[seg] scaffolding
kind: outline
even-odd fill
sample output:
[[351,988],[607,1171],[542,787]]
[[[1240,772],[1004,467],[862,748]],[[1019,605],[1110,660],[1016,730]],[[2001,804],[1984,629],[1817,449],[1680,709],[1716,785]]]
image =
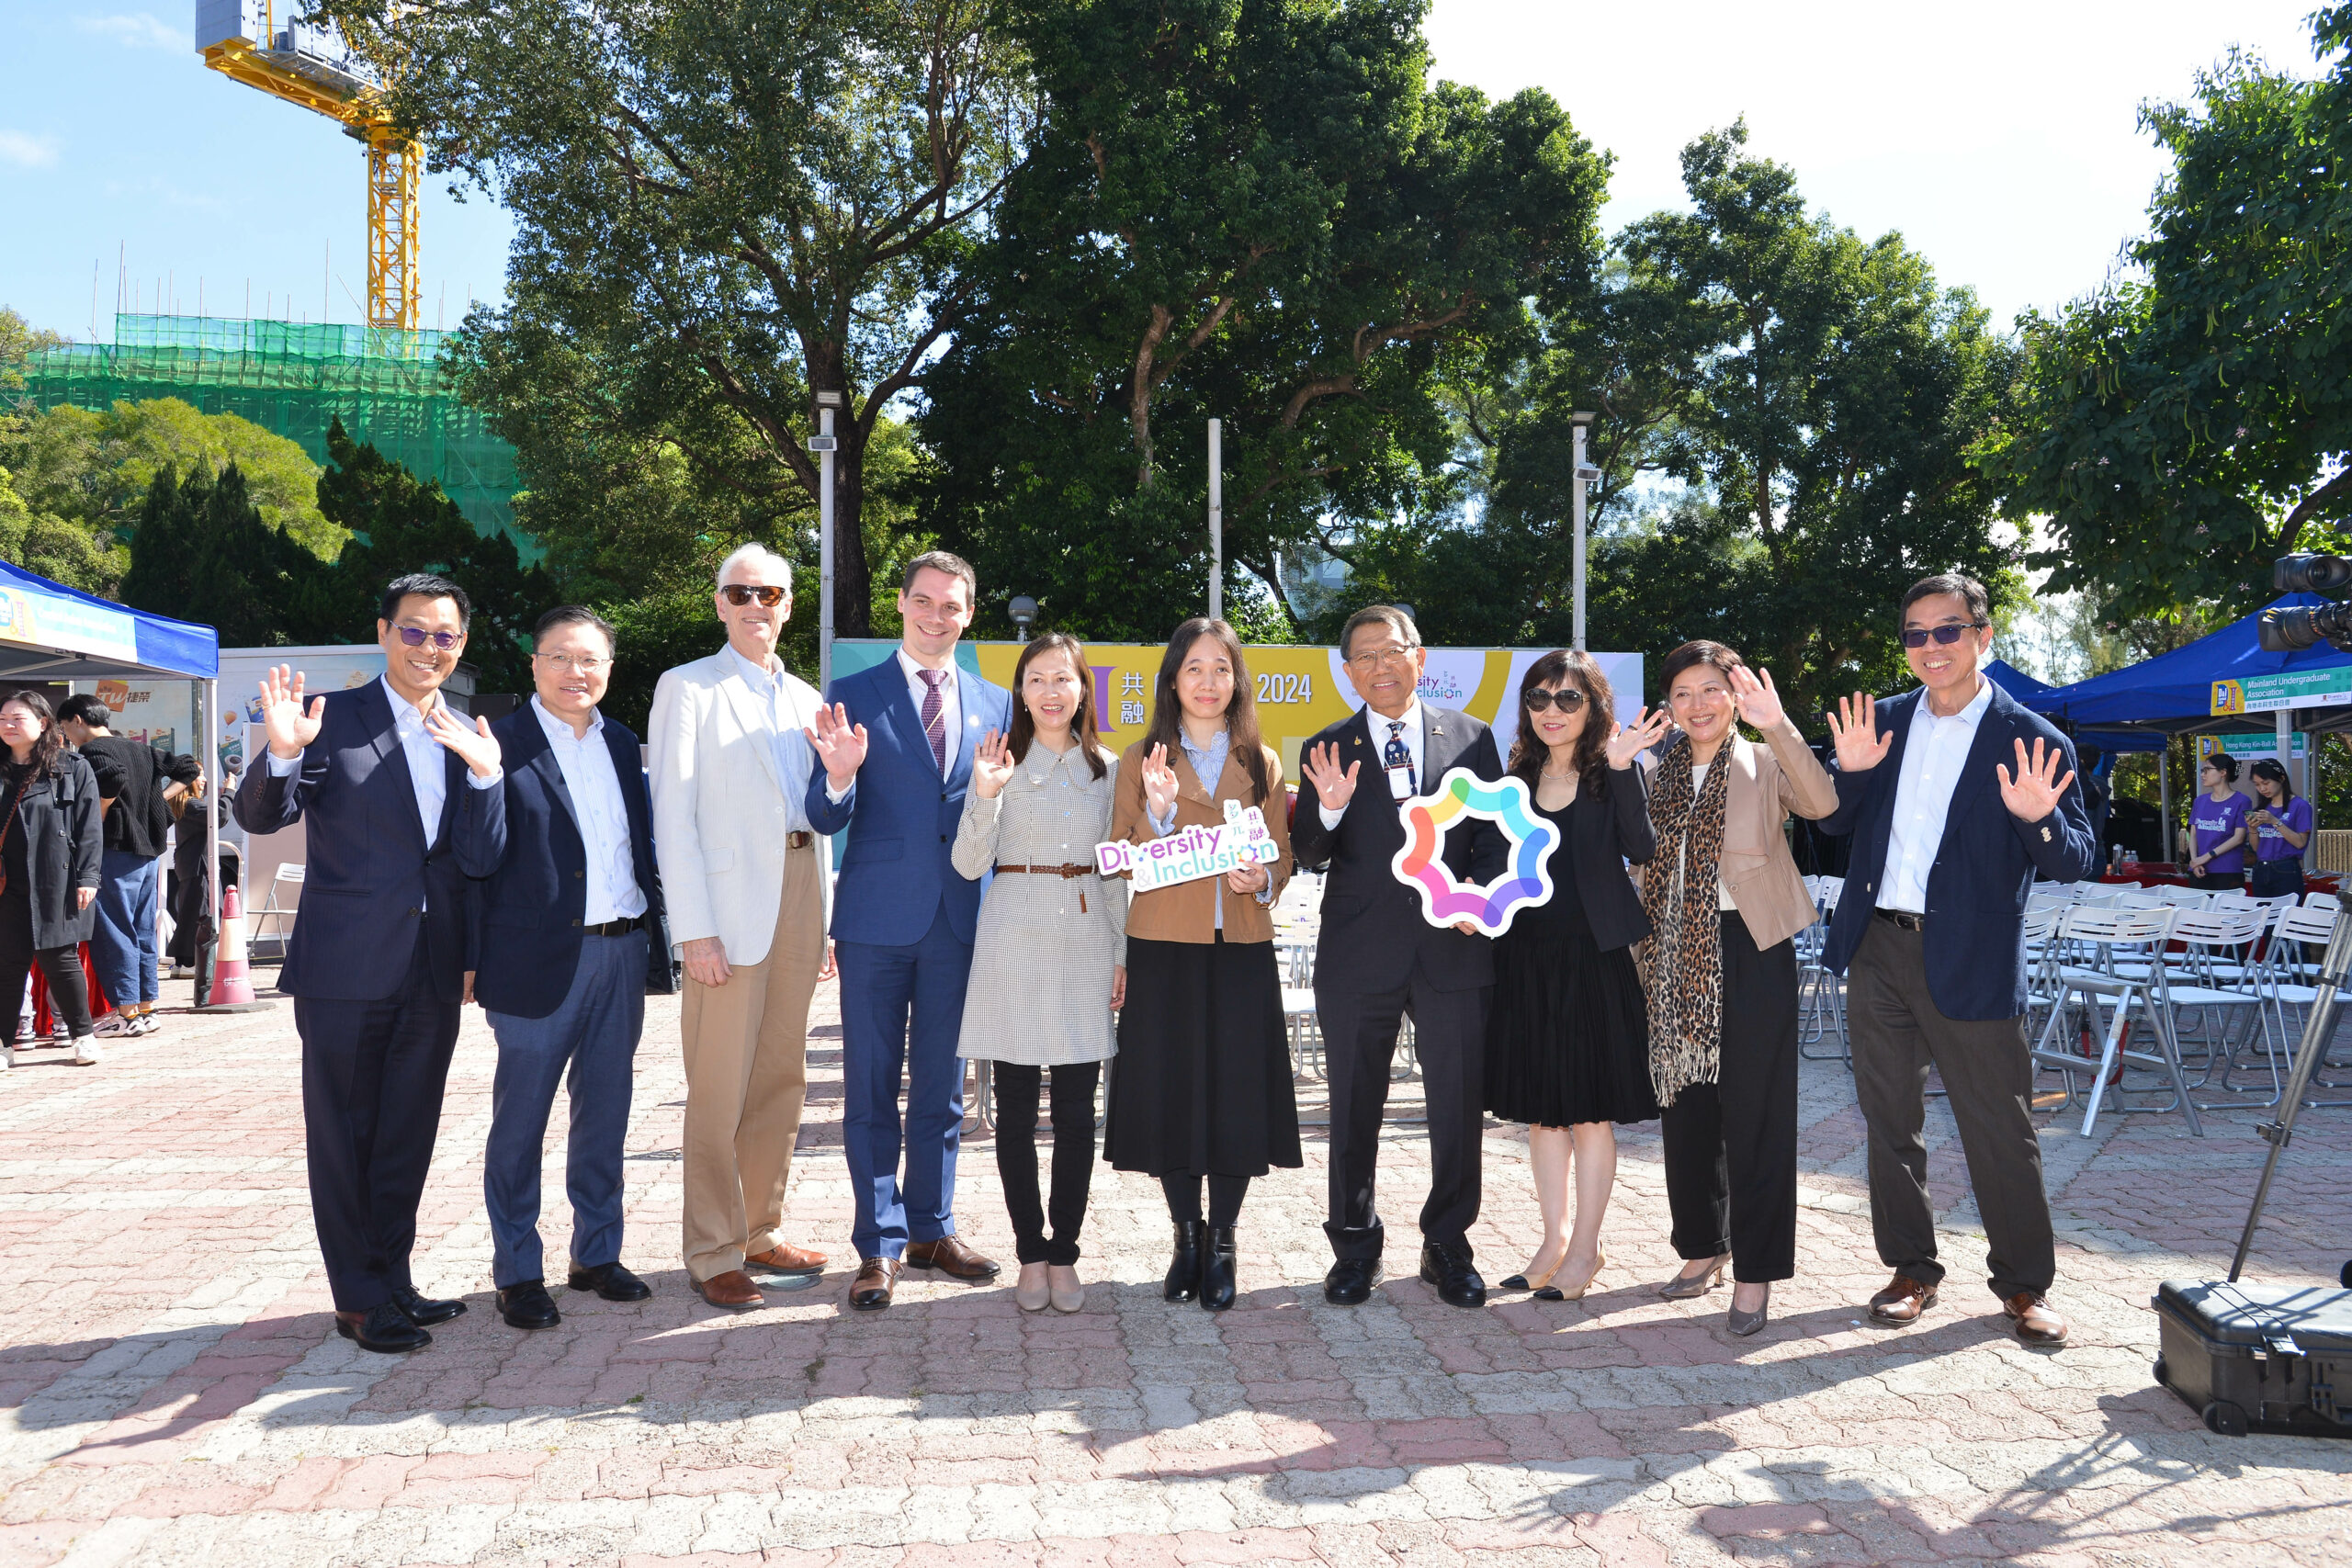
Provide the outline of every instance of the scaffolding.
[[65,403],[101,412],[119,402],[177,397],[207,413],[233,413],[299,444],[314,461],[326,464],[328,427],[338,416],[354,440],[371,445],[420,477],[436,480],[481,534],[506,534],[528,561],[543,553],[514,526],[512,498],[518,487],[514,447],[487,429],[480,412],[465,405],[439,378],[443,333],[348,325],[117,313],[112,344],[72,344],[34,355],[26,369],[27,395],[41,410]]

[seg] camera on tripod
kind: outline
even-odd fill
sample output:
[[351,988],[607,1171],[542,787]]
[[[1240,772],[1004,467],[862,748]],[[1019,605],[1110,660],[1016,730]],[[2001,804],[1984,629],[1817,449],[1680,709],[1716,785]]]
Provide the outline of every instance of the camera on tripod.
[[[2312,648],[2324,640],[2340,651],[2352,652],[2352,604],[2341,602],[2321,605],[2266,609],[2257,625],[2258,646],[2267,652],[2296,652]],[[2313,592],[2342,600],[2352,592],[2352,559],[2326,554],[2298,554],[2282,558],[2274,562],[2274,590],[2280,592]]]

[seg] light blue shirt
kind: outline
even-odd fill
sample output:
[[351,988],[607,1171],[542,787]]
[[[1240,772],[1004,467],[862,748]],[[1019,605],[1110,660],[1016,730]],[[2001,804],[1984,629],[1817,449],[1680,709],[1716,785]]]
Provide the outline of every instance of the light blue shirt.
[[1927,912],[1927,884],[1940,846],[1952,795],[1994,691],[1990,681],[1980,674],[1977,694],[1961,711],[1946,718],[1934,715],[1924,689],[1914,707],[1899,775],[1884,872],[1877,902],[1879,908],[1916,913]]
[[[1224,771],[1230,749],[1230,733],[1221,728],[1209,748],[1197,747],[1181,725],[1178,730],[1179,744],[1203,787],[1213,795]],[[1167,836],[1175,830],[1175,814],[1172,803],[1165,819],[1147,814],[1157,835]],[[1215,929],[1222,931],[1224,878],[1221,874],[1216,878],[1216,908]],[[1271,875],[1265,887],[1254,896],[1261,907],[1270,906],[1273,899]]]
[[546,736],[571,800],[586,858],[584,923],[593,927],[645,914],[649,903],[635,876],[633,852],[626,804],[600,713],[594,713],[586,735],[576,737],[569,722],[549,713],[536,694],[529,703]]
[[811,827],[806,813],[806,790],[815,764],[803,728],[813,721],[813,716],[802,713],[779,660],[775,670],[762,670],[744,658],[730,644],[723,647],[719,656],[746,683],[769,720],[774,760],[786,800],[786,831],[809,831]]

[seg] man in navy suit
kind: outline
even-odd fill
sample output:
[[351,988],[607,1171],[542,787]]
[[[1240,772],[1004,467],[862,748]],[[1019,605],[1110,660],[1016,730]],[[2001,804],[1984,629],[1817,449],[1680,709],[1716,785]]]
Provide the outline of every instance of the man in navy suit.
[[291,997],[300,1041],[310,1190],[339,1332],[370,1351],[406,1352],[431,1343],[427,1326],[462,1314],[465,1303],[421,1297],[410,1274],[417,1207],[429,1166],[462,1004],[470,893],[468,879],[493,870],[503,845],[501,748],[484,722],[455,716],[440,692],[464,649],[470,603],[453,582],[421,572],[395,580],[384,592],[377,632],[388,666],[380,681],[304,702],[304,676],[281,665],[260,686],[268,753],[235,797],[236,819],[252,833],[268,833],[305,821],[307,876],[278,987]]
[[624,1201],[623,1155],[646,992],[674,990],[652,839],[651,807],[636,734],[598,712],[614,668],[614,628],[585,606],[551,609],[535,627],[533,700],[491,727],[504,761],[505,853],[478,896],[473,998],[483,1005],[499,1047],[484,1176],[499,1309],[505,1323],[523,1330],[553,1327],[561,1317],[544,1283],[539,1220],[542,1147],[555,1092],[569,1077],[570,1112],[565,1177],[573,1212],[567,1285],[618,1303],[647,1300],[651,1290],[619,1261]]
[[2033,1121],[2021,920],[2035,875],[2069,883],[2091,874],[2098,857],[2068,740],[1978,672],[1992,640],[1987,593],[1976,581],[1948,573],[1915,583],[1902,602],[1902,641],[1922,689],[1877,704],[1858,693],[1832,716],[1839,807],[1821,829],[1854,836],[1850,863],[1826,948],[1828,967],[1849,974],[1848,1003],[1857,1096],[1868,1127],[1868,1168],[1875,1241],[1894,1278],[1870,1303],[1876,1321],[1908,1325],[1935,1302],[1942,1276],[1926,1179],[1924,1089],[1931,1064],[1947,1089],[1989,1245],[1990,1284],[2024,1342],[2061,1345],[2068,1327],[2045,1300],[2055,1273],[2053,1239]]
[[[958,874],[950,859],[979,739],[1010,728],[1010,693],[956,667],[954,648],[972,616],[977,588],[974,569],[956,555],[933,550],[910,563],[898,601],[904,626],[900,649],[878,666],[835,681],[809,734],[821,770],[809,779],[806,807],[816,832],[848,831],[831,926],[841,982],[845,1081],[843,1133],[854,1208],[853,1240],[862,1262],[849,1298],[854,1311],[887,1309],[903,1266],[937,1269],[967,1281],[992,1280],[1000,1268],[956,1237],[952,1210],[964,1065],[956,1053],[982,884]],[[902,1066],[908,1079],[903,1185],[899,1100]]]

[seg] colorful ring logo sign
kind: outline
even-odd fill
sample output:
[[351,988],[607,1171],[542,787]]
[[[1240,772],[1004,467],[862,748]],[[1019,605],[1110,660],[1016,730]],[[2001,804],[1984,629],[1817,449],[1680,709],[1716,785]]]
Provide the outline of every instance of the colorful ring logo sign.
[[[1460,767],[1446,773],[1435,793],[1405,800],[1402,816],[1408,840],[1391,862],[1397,879],[1419,893],[1424,918],[1432,925],[1446,926],[1466,919],[1489,937],[1507,931],[1519,907],[1547,902],[1555,891],[1547,865],[1559,839],[1554,825],[1535,812],[1527,785],[1516,776],[1488,783]],[[1445,831],[1467,817],[1495,821],[1510,844],[1510,869],[1493,883],[1483,886],[1460,883],[1440,856]]]

